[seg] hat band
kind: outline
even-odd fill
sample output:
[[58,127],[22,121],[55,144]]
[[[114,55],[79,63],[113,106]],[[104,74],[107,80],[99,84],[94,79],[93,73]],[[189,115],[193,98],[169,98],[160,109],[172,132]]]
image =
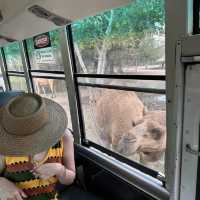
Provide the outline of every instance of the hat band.
[[42,104],[37,112],[36,111],[33,115],[25,117],[16,117],[11,114],[8,109],[5,108],[3,112],[2,125],[3,127],[9,134],[19,136],[25,136],[30,135],[42,128],[48,121],[49,118],[45,108],[46,108],[45,104],[43,101]]

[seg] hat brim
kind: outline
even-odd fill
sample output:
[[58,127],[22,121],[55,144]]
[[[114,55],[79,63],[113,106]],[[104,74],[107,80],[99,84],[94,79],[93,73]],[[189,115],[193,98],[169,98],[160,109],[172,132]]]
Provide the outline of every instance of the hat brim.
[[64,110],[60,105],[53,101],[46,98],[43,98],[45,102],[49,118],[48,122],[39,130],[31,135],[27,136],[18,136],[9,134],[2,126],[0,121],[0,155],[15,156],[20,156],[33,155],[47,150],[58,142],[64,134],[67,127],[67,118],[66,114]]

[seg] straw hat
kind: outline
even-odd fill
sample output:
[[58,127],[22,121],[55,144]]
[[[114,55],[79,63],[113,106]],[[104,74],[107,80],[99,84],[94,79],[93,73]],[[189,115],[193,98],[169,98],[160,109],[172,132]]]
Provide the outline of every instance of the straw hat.
[[0,114],[0,154],[4,155],[19,156],[33,155],[44,151],[48,149],[57,143],[64,133],[67,126],[67,118],[66,114],[64,110],[60,105],[49,99],[43,98],[38,95],[34,94],[23,94],[13,98],[1,109]]

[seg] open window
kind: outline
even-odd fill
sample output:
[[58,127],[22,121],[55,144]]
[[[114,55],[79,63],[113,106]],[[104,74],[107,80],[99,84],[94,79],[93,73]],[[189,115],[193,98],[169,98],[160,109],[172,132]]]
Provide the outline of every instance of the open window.
[[73,43],[75,69],[74,70],[75,83],[77,84],[82,130],[82,143],[87,146],[95,147],[122,161],[140,169],[146,173],[157,176],[159,172],[165,173],[166,126],[166,108],[165,85],[165,42],[164,19],[164,1],[138,1],[128,5],[128,6],[107,11],[91,17],[78,21],[71,26]]

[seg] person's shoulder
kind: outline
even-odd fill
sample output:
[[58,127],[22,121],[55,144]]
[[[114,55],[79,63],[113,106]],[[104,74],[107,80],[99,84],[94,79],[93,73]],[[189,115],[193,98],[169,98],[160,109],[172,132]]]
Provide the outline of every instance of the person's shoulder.
[[66,129],[65,132],[65,134],[63,136],[63,142],[66,143],[70,143],[68,142],[73,143],[74,142],[74,138],[71,130],[70,129]]

